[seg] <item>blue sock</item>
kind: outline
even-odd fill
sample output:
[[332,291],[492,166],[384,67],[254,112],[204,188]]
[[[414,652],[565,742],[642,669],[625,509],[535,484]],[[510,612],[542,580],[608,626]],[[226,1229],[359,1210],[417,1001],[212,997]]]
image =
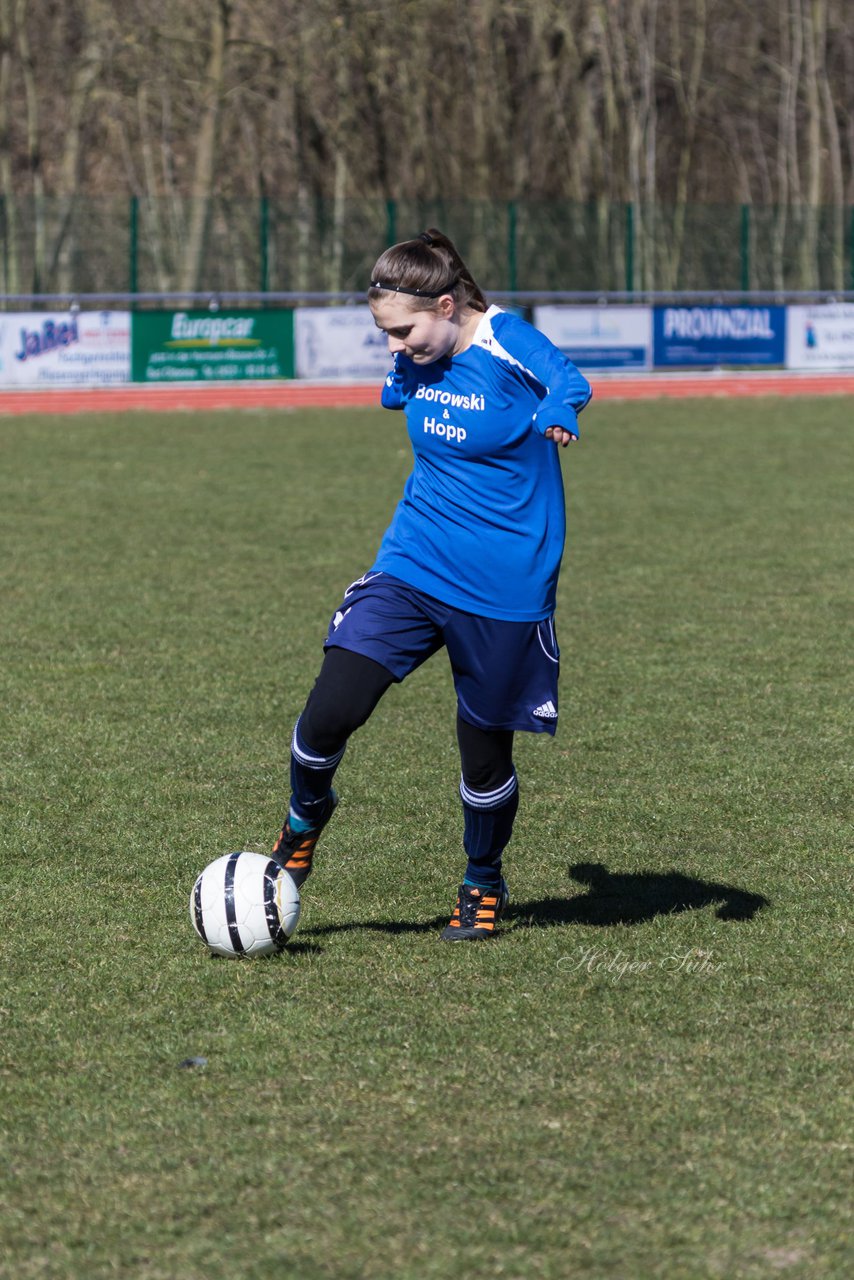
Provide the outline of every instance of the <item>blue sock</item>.
[[332,780],[346,748],[346,744],[336,753],[327,757],[321,756],[307,745],[301,735],[299,720],[294,729],[291,747],[291,765],[290,770],[291,792],[289,819],[291,829],[300,832],[309,830],[320,821],[330,793]]
[[464,845],[468,858],[464,879],[465,884],[485,889],[498,889],[502,882],[502,855],[510,839],[519,802],[518,784],[515,770],[505,784],[491,792],[474,791],[461,780],[460,791],[464,814]]

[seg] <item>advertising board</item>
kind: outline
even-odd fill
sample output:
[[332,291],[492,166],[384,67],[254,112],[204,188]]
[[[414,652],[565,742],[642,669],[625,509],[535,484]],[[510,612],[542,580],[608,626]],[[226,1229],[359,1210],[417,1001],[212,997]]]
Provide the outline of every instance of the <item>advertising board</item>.
[[653,309],[653,362],[655,367],[741,366],[783,365],[785,356],[785,306],[660,306]]
[[384,379],[391,366],[386,336],[376,326],[368,305],[298,308],[295,314],[295,355],[296,377],[308,379]]
[[643,370],[650,367],[652,335],[651,307],[643,306],[571,306],[546,305],[533,308],[533,324],[580,368],[604,370]]
[[101,311],[87,312],[61,312],[13,313],[0,315],[0,385],[11,387],[101,386],[127,383],[130,378],[130,315],[125,312]]
[[218,311],[134,312],[132,323],[132,381],[152,383],[281,379],[293,377],[293,312],[289,310],[268,311],[227,309]]
[[788,307],[786,347],[786,366],[791,369],[812,370],[833,370],[854,369],[854,303],[837,304],[797,305]]

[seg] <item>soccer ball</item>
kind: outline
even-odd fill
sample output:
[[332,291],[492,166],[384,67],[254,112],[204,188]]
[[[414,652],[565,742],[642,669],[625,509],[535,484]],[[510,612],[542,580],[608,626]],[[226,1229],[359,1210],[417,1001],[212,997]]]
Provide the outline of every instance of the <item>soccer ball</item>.
[[216,954],[224,956],[251,955],[268,955],[282,950],[295,930],[300,916],[300,894],[292,878],[279,864],[262,854],[244,851],[224,855],[207,866],[197,879],[190,897],[189,910],[194,929],[203,942]]

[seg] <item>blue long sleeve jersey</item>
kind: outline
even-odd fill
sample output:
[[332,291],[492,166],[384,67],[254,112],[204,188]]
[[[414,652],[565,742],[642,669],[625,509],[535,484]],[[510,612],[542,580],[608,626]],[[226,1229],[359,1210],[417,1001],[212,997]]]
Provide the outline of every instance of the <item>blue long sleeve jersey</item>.
[[469,349],[422,366],[399,354],[382,390],[382,405],[388,409],[404,409],[416,463],[373,565],[454,607],[486,617],[517,621],[540,621],[553,613],[566,527],[563,481],[557,446],[543,436],[548,427],[559,426],[578,434],[577,415],[590,399],[592,389],[578,370],[546,337],[522,319],[493,306],[484,315]]

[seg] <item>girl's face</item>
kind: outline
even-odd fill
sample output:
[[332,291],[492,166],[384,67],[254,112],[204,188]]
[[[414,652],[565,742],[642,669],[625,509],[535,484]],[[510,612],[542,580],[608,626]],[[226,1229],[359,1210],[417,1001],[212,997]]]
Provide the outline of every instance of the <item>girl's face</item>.
[[449,295],[438,298],[436,310],[420,310],[413,308],[404,296],[393,294],[388,297],[370,304],[377,327],[387,334],[389,354],[403,353],[418,365],[432,363],[446,355],[453,354],[460,338],[460,323],[453,300]]

